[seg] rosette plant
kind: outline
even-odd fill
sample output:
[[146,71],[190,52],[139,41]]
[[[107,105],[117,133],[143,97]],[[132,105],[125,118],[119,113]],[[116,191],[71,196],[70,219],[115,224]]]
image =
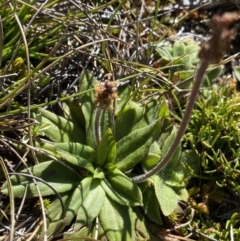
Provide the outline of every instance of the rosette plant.
[[[194,154],[187,152],[181,153],[180,147],[164,170],[141,184],[136,184],[131,178],[148,170],[156,164],[172,143],[176,133],[167,120],[168,108],[163,99],[152,99],[144,104],[137,103],[131,98],[134,94],[128,85],[117,87],[116,83],[107,81],[100,83],[88,73],[83,73],[80,79],[80,86],[81,96],[77,99],[73,99],[61,103],[61,116],[44,109],[39,109],[33,112],[33,117],[39,122],[31,129],[37,163],[30,167],[22,170],[11,177],[12,191],[15,197],[21,197],[25,194],[28,198],[40,196],[35,184],[37,185],[42,197],[50,198],[51,202],[46,208],[48,222],[47,235],[49,240],[65,230],[69,224],[73,223],[73,230],[64,233],[65,238],[76,238],[81,241],[85,238],[91,238],[107,240],[151,240],[158,240],[157,231],[157,225],[161,224],[161,211],[166,216],[170,215],[177,208],[179,200],[187,200],[188,196],[185,186],[184,179],[191,168],[189,162],[186,166],[187,156]],[[28,138],[26,134],[21,144],[16,147],[20,150],[25,152]],[[9,194],[8,183],[4,183],[1,192]],[[173,170],[182,158],[183,161],[177,170]],[[39,232],[38,237],[44,236],[43,232]],[[191,160],[196,161],[195,155]],[[32,154],[28,155],[33,158]]]

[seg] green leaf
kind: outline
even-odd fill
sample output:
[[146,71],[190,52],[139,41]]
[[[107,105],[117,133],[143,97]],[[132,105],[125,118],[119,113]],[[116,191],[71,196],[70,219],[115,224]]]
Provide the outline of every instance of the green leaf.
[[130,93],[131,95],[131,90],[132,90],[130,85],[121,85],[123,86],[119,86],[117,91],[118,93],[119,98],[117,99],[116,104],[116,108],[115,112],[116,114],[120,112],[122,109],[123,108],[128,104]]
[[115,120],[113,120],[113,112],[110,110],[103,110],[102,117],[101,115],[100,130],[102,136],[108,129],[114,130],[115,128]]
[[138,186],[134,183],[127,176],[117,169],[116,168],[113,172],[108,174],[105,179],[101,180],[101,185],[102,187],[110,198],[115,201],[122,205],[132,206],[141,205],[142,205],[142,196],[141,191]]
[[[179,161],[181,154],[181,145],[179,144],[175,152],[171,158],[167,165],[164,169],[174,170],[174,169],[179,162]],[[172,133],[167,138],[162,148],[162,157],[164,157],[170,148],[172,144],[176,137],[177,133],[177,132],[176,128],[173,128]]]
[[88,146],[84,145],[80,143],[72,142],[69,142],[65,143],[58,143],[54,144],[55,150],[55,152],[57,148],[57,150],[61,150],[72,154],[76,156],[78,156],[86,160],[91,163],[95,163],[94,162],[96,158],[96,154],[95,150]]
[[[29,168],[34,176],[38,177],[42,179],[54,188],[58,193],[62,193],[75,188],[78,185],[80,177],[73,172],[72,172],[66,167],[55,161],[47,161],[34,166]],[[17,175],[13,175],[11,178],[12,187],[13,191],[15,197],[22,197],[24,194],[26,186],[28,186],[27,197],[37,197],[38,193],[32,179],[24,176]],[[37,180],[36,179],[37,184],[42,196],[53,195],[56,193],[45,184]],[[1,192],[8,195],[8,189],[6,183],[2,187]],[[29,172],[25,169],[21,173],[27,173]],[[70,167],[74,167],[71,164]]]
[[78,211],[77,216],[74,227],[75,232],[76,231],[80,229],[80,228],[92,222],[99,214],[101,210],[105,200],[105,193],[100,184],[100,181],[96,179],[93,179],[89,187],[90,192],[89,193],[83,200],[81,206],[80,206]]
[[179,57],[185,54],[186,53],[185,44],[180,41],[176,41],[173,46],[173,57]]
[[[194,76],[195,71],[194,70],[190,70],[186,69],[188,70],[181,70],[176,73],[175,73],[178,77],[178,78],[182,80],[182,81],[191,78],[189,77],[193,78]],[[180,85],[180,86],[183,90],[184,87],[184,89],[190,86],[191,82],[189,82],[188,80],[187,85],[185,83]]]
[[134,102],[129,102],[128,104],[122,112],[116,114],[117,117],[115,123],[116,135],[116,140],[118,141],[122,138],[126,136],[130,133],[136,130],[147,126],[151,124],[159,118],[159,111],[162,105],[161,101],[154,99],[150,100],[148,103],[143,106]]
[[188,201],[189,197],[189,196],[188,192],[186,188],[178,188],[180,189],[175,189],[176,192],[180,198],[180,200],[187,201]]
[[184,178],[185,178],[184,173],[183,169],[182,171],[180,164],[179,166],[180,167],[176,169],[176,168],[172,170],[170,169],[165,170],[161,172],[160,173],[161,178],[163,179],[165,184],[172,187],[176,187],[180,188],[181,187],[185,187]]
[[160,157],[161,156],[153,153],[148,153],[147,156],[145,156],[142,162],[141,162],[143,166],[144,170],[148,171],[149,170],[153,169],[161,159]]
[[42,120],[42,114],[38,112],[39,113],[34,112],[36,113],[32,113],[33,118],[38,122],[38,124],[34,126],[31,127],[32,131],[31,131],[34,136],[39,136],[37,135],[45,136],[45,131],[52,126],[51,125],[50,123],[43,123]]
[[76,187],[74,191],[69,191],[62,194],[61,195],[61,196],[65,210],[64,214],[62,216],[62,208],[60,202],[58,198],[56,198],[52,201],[48,210],[49,212],[47,217],[49,221],[48,229],[48,233],[49,237],[52,234],[56,233],[60,233],[66,226],[70,224],[75,217],[83,201],[88,195],[90,191],[90,186],[92,181],[92,177],[87,177],[82,180],[80,184]]
[[[64,219],[67,209],[67,205],[69,197],[71,197],[72,190],[67,192],[62,193],[64,194],[60,194],[62,202],[63,202],[64,210],[62,208],[60,201],[58,197],[54,199],[53,200],[45,211],[48,213],[47,216],[48,226],[47,233],[48,237],[49,237],[60,232],[67,226],[67,221],[66,223]],[[40,230],[39,234],[38,235],[39,240],[43,239],[43,230]]]
[[82,111],[84,116],[85,122],[86,137],[87,141],[87,145],[93,148],[94,149],[96,149],[95,132],[95,124],[96,106],[94,102],[95,97],[94,95],[94,91],[92,90],[98,83],[98,82],[91,74],[87,72],[83,72],[81,76],[80,83],[80,90],[83,91],[89,90],[90,91],[86,93],[81,96],[80,102],[82,107]]
[[160,106],[159,113],[159,117],[164,118],[170,117],[169,116],[169,109],[167,104],[165,100],[163,101],[162,101]]
[[189,44],[191,45],[186,45],[185,48],[186,53],[188,53],[188,57],[189,56],[191,60],[191,64],[193,65],[197,65],[195,64],[199,63],[198,53],[200,49],[200,47],[198,45],[194,44]]
[[148,125],[150,125],[154,122],[160,117],[161,117],[159,113],[160,110],[162,105],[162,102],[157,99],[151,99],[151,100],[147,102],[144,106],[144,113],[141,120],[136,124],[137,129],[145,127]]
[[182,70],[188,70],[192,68],[191,61],[191,59],[189,55],[188,54],[186,55],[182,58],[181,57],[180,64],[181,62],[182,66],[179,67],[181,68],[177,68],[181,71]]
[[161,124],[159,120],[157,120],[150,125],[140,129],[134,131],[128,135],[117,142],[117,146],[116,163],[118,169],[122,171],[126,171],[130,169],[135,166],[138,162],[140,162],[149,149],[151,145],[156,138],[159,132]]
[[94,172],[93,178],[96,179],[104,179],[105,178],[105,174],[104,173],[101,169],[102,168],[96,168]]
[[155,193],[154,188],[153,186],[147,188],[146,189],[143,194],[143,208],[146,215],[154,222],[160,225],[162,225],[162,221],[160,212],[160,208],[158,200]]
[[[185,185],[184,181],[185,175],[185,174],[184,170],[180,164],[178,169],[175,165],[179,164],[181,149],[179,145],[178,152],[174,154],[172,159],[170,159],[170,165],[167,165],[160,173],[161,177],[167,185],[174,187],[184,187]],[[141,163],[142,163],[144,170],[148,171],[155,167],[157,164],[161,159],[161,152],[158,144],[156,140],[151,146],[148,153],[147,153]],[[163,148],[163,152],[165,152],[166,154],[167,147],[170,146],[175,137],[176,132],[174,132],[168,136],[167,139],[164,144]]]
[[178,205],[179,197],[172,187],[169,186],[165,184],[163,180],[159,175],[155,175],[154,178],[154,185],[155,193],[161,208],[161,210],[165,216],[168,216],[175,211]]
[[134,228],[136,232],[136,236],[139,238],[136,240],[142,240],[159,241],[159,235],[158,237],[159,230],[159,226],[152,222],[150,223],[149,221],[143,213],[141,209],[137,207],[134,208],[131,216],[134,224]]
[[234,66],[233,70],[236,77],[239,82],[240,79],[240,67],[236,66]]
[[154,141],[151,146],[148,152],[145,156],[141,162],[143,166],[144,169],[148,171],[155,167],[157,164],[161,159],[161,153],[158,142],[156,141]]
[[136,130],[137,123],[145,116],[143,114],[145,109],[138,104],[134,102],[132,102],[126,106],[120,116],[117,113],[117,117],[115,122],[116,136],[116,140],[119,140],[133,131]]
[[96,231],[97,233],[98,231],[98,238],[99,238],[101,234],[99,225],[97,228],[99,229],[97,230],[95,230],[95,226],[97,225],[92,225],[91,227],[90,225],[82,228],[78,231],[72,231],[70,232],[68,231],[64,233],[64,240],[81,241],[89,240],[96,241],[98,240],[94,239]]
[[[164,182],[164,184],[173,187],[181,188],[185,187],[184,178],[185,178],[184,171],[181,167],[180,163],[181,151],[181,146],[179,145],[176,150],[175,152],[169,161],[167,165],[159,174]],[[162,156],[164,156],[167,152],[171,146],[175,138],[176,138],[177,130],[174,128],[172,132],[165,142],[162,149]]]
[[134,233],[133,221],[131,219],[131,208],[127,206],[124,206],[120,205],[109,199],[108,199],[106,195],[99,217],[101,225],[109,241],[110,240],[136,240]]
[[220,75],[223,69],[223,65],[221,65],[219,66],[214,68],[207,71],[206,77],[207,77],[209,85],[212,85],[214,80]]
[[112,132],[111,129],[108,129],[104,134],[98,146],[97,151],[97,156],[95,164],[98,167],[104,166],[105,162],[114,162],[116,155],[116,143]]
[[173,52],[172,54],[173,50],[172,47],[166,46],[159,46],[155,48],[157,49],[156,50],[159,55],[164,59],[170,61],[172,60],[172,56]]
[[57,150],[56,148],[56,151],[59,155],[61,158],[70,163],[76,166],[86,169],[91,172],[94,173],[94,168],[92,164],[85,159],[76,155],[73,155],[68,152],[58,149],[59,150]]
[[42,109],[38,109],[38,110],[42,115],[42,123],[45,124],[49,124],[52,126],[51,127],[45,130],[45,135],[53,141],[56,142],[70,142],[68,141],[76,142],[80,142],[80,143],[84,140],[85,136],[85,135],[82,129],[77,125],[73,125],[73,123],[68,120],[53,113],[49,111]]
[[172,124],[171,127],[168,125],[164,127],[166,128],[164,130],[163,128],[162,134],[161,132],[160,136],[157,141],[159,145],[159,147],[161,150],[167,138],[171,135],[172,129]]
[[118,167],[113,163],[106,163],[104,166],[104,168],[106,171],[107,172],[112,172]]
[[[78,99],[71,99],[64,102],[63,103],[63,107],[64,113],[66,117],[66,119],[68,119],[74,123],[80,126],[84,129],[85,127],[85,120],[83,115],[82,108],[80,104]],[[83,144],[85,144],[84,142]]]
[[194,176],[199,175],[200,170],[199,165],[199,156],[195,151],[191,150],[184,150],[182,154],[180,163],[181,167],[181,168],[184,172],[185,179],[186,178],[190,178]]
[[82,144],[86,144],[85,124],[85,122],[81,107],[78,100],[76,99],[72,99],[65,102],[62,102],[62,109],[64,116],[64,118],[73,123],[73,126],[76,126],[80,128],[82,132],[81,137],[81,142]]
[[[39,150],[42,152],[36,151],[36,154],[39,161],[39,162],[50,161],[48,160],[52,158],[50,157],[49,156],[49,155],[54,157],[59,158],[61,157],[57,154],[57,153],[54,147],[52,142],[47,141],[38,137],[34,139],[34,144],[37,150]],[[17,146],[17,148],[22,152],[26,151],[26,147],[21,145]],[[29,156],[32,156],[30,151]],[[48,156],[44,153],[47,152]]]

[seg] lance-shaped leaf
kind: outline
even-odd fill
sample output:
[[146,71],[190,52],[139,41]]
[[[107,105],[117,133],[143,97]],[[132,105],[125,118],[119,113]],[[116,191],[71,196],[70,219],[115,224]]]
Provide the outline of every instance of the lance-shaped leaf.
[[200,46],[199,46],[195,44],[190,44],[186,46],[186,52],[188,56],[189,56],[191,60],[191,64],[194,65],[195,63],[195,65],[199,62],[198,53],[200,49]]
[[186,188],[181,188],[177,189],[177,187],[175,190],[176,192],[180,198],[180,200],[187,201],[188,201],[189,197],[189,196],[188,192]]
[[94,149],[96,148],[95,133],[95,123],[96,109],[96,105],[94,102],[95,97],[94,94],[93,88],[98,84],[98,81],[92,76],[88,72],[84,72],[81,77],[80,84],[80,90],[83,91],[89,90],[89,92],[83,94],[80,99],[81,106],[85,121],[85,126],[86,134],[87,144]]
[[78,211],[74,227],[75,232],[84,226],[92,222],[99,214],[102,208],[105,198],[105,192],[102,188],[100,184],[100,181],[96,179],[93,179],[89,187],[90,193],[83,199]]
[[85,134],[80,126],[76,125],[75,125],[70,121],[51,112],[43,109],[39,109],[38,112],[42,113],[42,123],[47,123],[51,125],[51,127],[45,130],[45,135],[53,141],[56,142],[66,142],[70,141],[75,142],[80,142],[80,143],[84,142],[85,136]]
[[166,217],[176,210],[178,204],[179,198],[179,197],[176,193],[173,188],[165,184],[161,177],[157,175],[154,176],[155,185],[154,183],[155,192],[161,208],[161,210]]
[[158,142],[156,141],[154,141],[151,146],[147,154],[146,154],[141,162],[143,166],[143,168],[147,171],[148,171],[155,167],[157,164],[161,159],[161,153]]
[[160,46],[156,48],[156,52],[165,60],[167,60],[163,62],[166,63],[164,62],[169,63],[171,60],[172,62],[173,48],[169,46],[165,46],[159,45]]
[[[165,216],[168,216],[176,210],[178,206],[178,201],[183,200],[187,200],[188,196],[186,192],[185,188],[175,188],[166,184],[162,178],[161,179],[160,175],[155,175],[154,178],[154,187],[156,196],[160,205],[162,211]],[[181,196],[178,195],[180,194]]]
[[99,167],[103,166],[105,163],[106,162],[114,162],[116,154],[116,143],[112,132],[111,129],[108,129],[104,134],[98,146],[97,151],[97,156],[96,161],[94,164]]
[[56,151],[61,158],[74,165],[88,170],[89,171],[93,173],[94,172],[94,168],[92,164],[85,159],[79,156],[70,154],[71,153],[58,149],[56,149]]
[[72,154],[73,155],[78,156],[86,160],[91,163],[92,163],[95,161],[96,157],[96,152],[91,147],[84,145],[80,143],[73,142],[69,142],[65,143],[66,142],[62,143],[58,143],[54,144],[55,150],[56,153],[56,149],[59,150],[61,150]]
[[157,120],[150,125],[140,129],[134,131],[117,142],[116,164],[118,169],[122,171],[126,171],[130,169],[135,166],[138,162],[140,162],[149,149],[151,145],[156,138],[159,132],[160,126],[161,125],[160,120]]
[[158,100],[154,99],[153,99],[147,103],[145,107],[145,113],[144,111],[145,118],[144,118],[146,123],[149,124],[150,124],[156,120],[157,118],[162,117],[164,118],[169,116],[169,112],[168,105],[167,105],[165,100],[163,101]]
[[173,46],[173,55],[174,57],[178,57],[184,55],[186,51],[185,46],[185,44],[184,43],[180,41],[176,41]]
[[122,111],[129,102],[129,98],[131,94],[132,89],[130,85],[121,85],[123,86],[119,86],[117,91],[120,98],[118,99],[117,100],[116,106],[115,113],[117,113],[117,114]]
[[[175,187],[185,187],[184,179],[185,177],[185,173],[183,169],[184,169],[180,163],[181,148],[179,145],[177,149],[172,158],[170,160],[168,165],[162,170],[161,169],[160,175],[161,177],[167,185]],[[170,148],[171,144],[175,137],[177,131],[173,131],[167,138],[163,146],[162,151],[162,155],[159,146],[157,141],[153,142],[147,154],[142,161],[143,168],[148,171],[155,167],[160,160],[161,160],[161,156],[167,152],[168,148]],[[176,168],[176,165],[178,165],[178,168]]]
[[80,207],[91,191],[91,184],[93,179],[91,176],[87,176],[89,177],[84,178],[74,191],[72,196],[69,198],[67,207],[68,207],[65,218],[67,219],[67,224],[71,224],[70,223],[75,216],[76,212],[72,212],[72,210],[77,211],[78,211]]
[[[52,158],[50,157],[52,156],[58,158],[59,158],[59,155],[57,154],[52,142],[47,141],[38,137],[36,137],[34,141],[34,145],[36,149],[36,154],[39,162],[42,162],[47,161]],[[14,144],[14,145],[20,152],[24,153],[27,151],[27,147],[24,145],[20,143],[21,144]],[[32,153],[30,151],[28,155],[32,157]]]
[[[166,166],[162,171],[161,169],[160,175],[166,185],[174,187],[182,188],[186,187],[184,182],[185,174],[181,164],[180,166],[181,151],[181,147],[180,144]],[[164,156],[167,152],[171,146],[173,141],[174,141],[177,132],[175,128],[172,131],[172,132],[165,142],[162,149],[162,156]]]
[[69,99],[71,100],[66,100],[66,102],[63,102],[63,109],[65,118],[69,120],[75,124],[79,125],[84,131],[85,127],[85,121],[82,110],[81,106],[78,99]]
[[199,155],[193,150],[186,150],[182,152],[180,166],[182,170],[183,170],[185,174],[185,178],[190,178],[196,175],[199,175],[200,168],[199,167]]
[[[166,169],[174,170],[176,166],[179,162],[181,154],[181,145],[178,145],[177,149],[176,150],[170,160],[165,168]],[[162,150],[162,158],[167,153],[171,146],[173,142],[176,137],[177,132],[176,128],[173,128],[172,132],[168,138],[166,140],[163,145]]]
[[64,240],[72,240],[76,241],[91,240],[95,241],[97,239],[94,239],[96,231],[98,232],[98,238],[101,234],[99,232],[100,227],[98,226],[97,225],[97,230],[94,229],[96,225],[88,225],[90,226],[85,226],[78,231],[72,231],[70,232],[68,231],[64,233]]
[[115,170],[107,175],[106,174],[106,178],[101,180],[101,185],[105,191],[108,196],[113,200],[119,203],[120,204],[130,206],[142,205],[142,196],[141,191],[138,186],[134,183],[127,176],[117,169],[115,169]]
[[155,193],[154,186],[150,186],[152,187],[147,187],[145,191],[143,193],[143,208],[145,213],[151,220],[160,225],[162,225],[162,221],[160,211],[160,206],[157,198]]
[[161,103],[161,105],[159,109],[159,114],[158,112],[159,116],[159,117],[166,118],[169,116],[169,108],[167,104],[167,101],[165,100],[164,99]]
[[172,187],[183,188],[185,187],[184,178],[185,178],[185,174],[180,164],[179,167],[180,168],[173,170],[168,169],[161,172],[160,173],[161,178],[164,180],[165,184],[166,184]]
[[138,240],[144,240],[159,241],[158,230],[159,232],[159,224],[158,226],[154,223],[152,222],[149,226],[149,222],[148,220],[140,208],[136,207],[137,208],[133,208],[133,211],[131,215],[133,221],[131,222],[134,223],[134,227],[136,234],[136,235],[138,238]]
[[221,65],[219,66],[214,68],[209,70],[210,71],[207,71],[206,77],[208,81],[205,82],[208,82],[204,84],[206,85],[207,84],[212,85],[214,80],[218,77],[219,77],[223,69],[223,65]]
[[138,104],[134,102],[130,102],[124,109],[120,115],[117,114],[117,117],[115,122],[116,130],[116,140],[119,140],[130,133],[137,129],[137,124],[143,117],[144,119],[144,108],[142,107]]
[[[33,175],[40,178],[49,184],[54,189],[52,189],[44,183],[36,179],[37,184],[42,196],[52,195],[57,194],[54,192],[62,193],[75,188],[79,183],[80,177],[66,167],[55,161],[48,161],[36,165],[30,168]],[[28,189],[27,193],[27,197],[34,197],[38,196],[38,193],[31,177],[28,177],[19,175],[15,175],[11,177],[12,189],[15,197],[22,197],[24,194],[26,185]],[[2,187],[1,192],[8,195],[8,190],[6,182]],[[28,172],[25,168],[21,173],[27,174]],[[68,165],[72,168],[74,166]]]
[[134,223],[131,218],[131,212],[132,214],[131,208],[127,206],[123,206],[113,201],[106,196],[99,217],[101,225],[109,241],[110,240],[136,240],[136,238],[134,232]]
[[160,111],[162,104],[162,102],[158,100],[154,99],[153,99],[150,101],[145,105],[144,106],[144,114],[142,116],[141,120],[137,123],[136,124],[136,129],[142,128],[148,125],[150,125],[154,122],[159,118],[163,116],[160,116]]
[[72,191],[64,192],[61,196],[62,201],[64,206],[64,213],[62,213],[62,208],[60,200],[57,197],[53,200],[48,208],[48,215],[47,217],[49,221],[48,230],[48,236],[61,232],[65,227],[71,223],[73,219],[76,215],[83,200],[86,198],[90,191],[90,185],[92,181],[92,177],[87,177],[82,180],[80,184],[76,187],[74,191]]
[[238,66],[234,66],[233,69],[235,75],[238,80],[240,79],[240,67]]

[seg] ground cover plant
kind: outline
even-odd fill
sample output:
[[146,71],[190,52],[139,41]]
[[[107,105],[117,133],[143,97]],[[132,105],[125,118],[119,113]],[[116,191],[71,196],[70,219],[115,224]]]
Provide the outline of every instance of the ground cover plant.
[[[199,13],[196,8],[184,12],[172,1],[72,1],[53,0],[44,2],[28,1],[1,1],[0,46],[1,77],[0,82],[0,121],[1,235],[4,240],[210,240],[239,240],[239,234],[239,97],[236,84],[231,78],[225,76],[223,70],[231,57],[222,58],[229,50],[236,31],[237,11],[214,15],[210,24],[212,36],[200,42],[190,34],[185,38],[175,34],[183,23]],[[233,67],[235,77],[239,75],[239,67]],[[171,6],[174,10],[172,15],[168,10]]]

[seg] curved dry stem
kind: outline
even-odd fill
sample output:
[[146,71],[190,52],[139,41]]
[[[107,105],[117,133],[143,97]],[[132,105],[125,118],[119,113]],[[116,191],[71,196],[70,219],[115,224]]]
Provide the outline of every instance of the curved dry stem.
[[[42,214],[44,227],[44,240],[47,241],[47,237],[45,233],[47,233],[47,221],[46,217],[45,210],[42,197],[36,181],[35,179],[36,179],[33,175],[31,171],[23,160],[23,158],[10,146],[8,147],[11,149],[21,162],[26,168],[28,171],[30,173],[25,175],[32,177],[34,183],[36,187],[36,189],[38,193],[40,203],[41,207]],[[0,141],[6,145],[9,145],[2,139],[0,139]],[[47,186],[50,184],[45,183],[43,179],[42,182],[44,182]],[[16,174],[17,176],[17,173],[8,173],[11,174]],[[59,194],[55,191],[58,196]],[[14,239],[9,239],[12,240]],[[52,188],[51,186],[50,188]]]
[[7,183],[9,192],[10,204],[10,224],[11,228],[10,229],[9,240],[14,240],[15,218],[15,208],[14,197],[13,195],[11,182],[7,168],[2,158],[0,156],[0,164],[4,173],[4,174],[6,178]]
[[[32,81],[33,81],[41,77],[43,73],[44,73],[50,69],[56,64],[58,63],[66,57],[70,56],[72,54],[76,51],[78,51],[94,44],[106,41],[117,41],[117,40],[110,38],[108,39],[102,39],[91,42],[72,50],[63,55],[53,62],[43,69],[40,73],[36,74],[40,69],[42,69],[48,58],[47,58],[40,63],[33,71],[24,78],[22,83],[19,88],[17,88],[11,91],[11,93],[5,96],[1,99],[0,108],[2,108],[9,100],[13,95],[15,96],[27,88],[31,82]],[[36,75],[34,76],[35,73]]]

